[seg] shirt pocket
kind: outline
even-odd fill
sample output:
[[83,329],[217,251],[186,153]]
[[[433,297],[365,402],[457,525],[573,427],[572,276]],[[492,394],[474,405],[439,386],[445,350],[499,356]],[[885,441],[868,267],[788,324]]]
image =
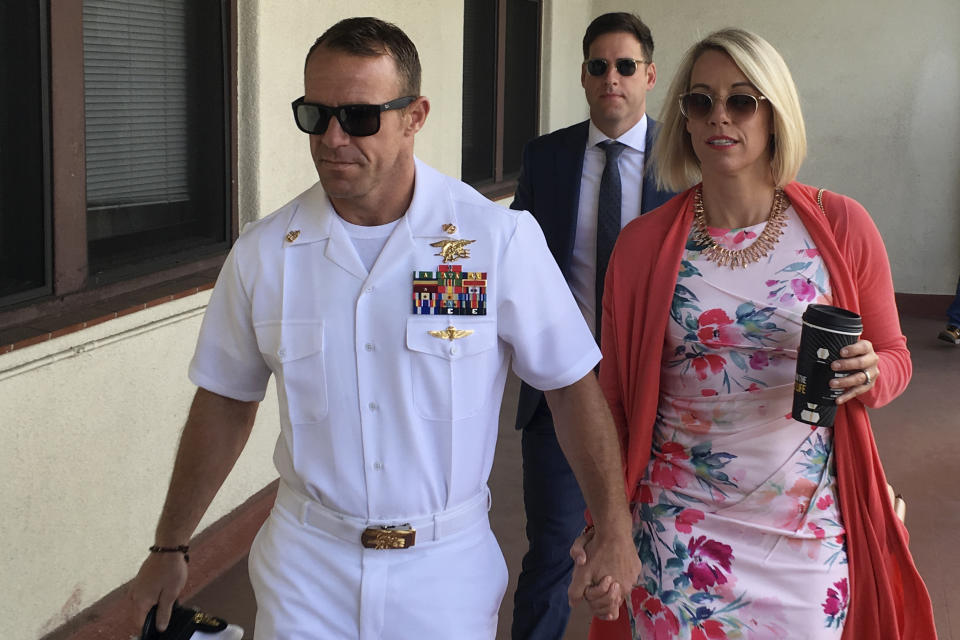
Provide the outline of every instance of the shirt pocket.
[[259,348],[265,360],[277,378],[277,387],[280,397],[281,407],[285,406],[291,424],[320,422],[327,415],[328,407],[324,349],[324,324],[320,321],[305,321],[301,322],[279,322],[258,324],[254,328]]
[[496,319],[478,319],[456,316],[457,329],[473,332],[453,339],[431,335],[431,331],[445,332],[452,322],[446,316],[408,317],[405,343],[410,353],[412,372],[413,402],[419,415],[430,420],[454,420],[471,417],[477,413],[492,399],[494,382],[499,365],[499,351],[495,348],[498,341]]

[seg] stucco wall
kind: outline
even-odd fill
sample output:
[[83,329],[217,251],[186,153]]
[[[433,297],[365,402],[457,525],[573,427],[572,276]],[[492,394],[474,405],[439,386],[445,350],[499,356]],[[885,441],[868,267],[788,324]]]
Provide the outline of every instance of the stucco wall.
[[[168,482],[179,431],[194,389],[186,377],[186,368],[209,292],[191,296],[0,357],[0,505],[1,573],[3,586],[4,637],[28,639],[47,633],[133,576],[153,538],[153,532]],[[276,437],[276,402],[271,388],[248,447],[202,524],[203,528],[232,509],[275,478],[269,455]]]
[[544,102],[557,106],[544,111],[545,132],[584,119],[587,109],[570,92],[579,89],[580,40],[588,20],[607,11],[636,11],[653,30],[659,82],[648,98],[648,112],[656,118],[681,55],[692,43],[715,29],[735,25],[756,31],[778,48],[790,68],[800,93],[807,128],[809,153],[798,179],[855,197],[871,212],[887,244],[896,288],[900,292],[953,294],[960,269],[960,111],[954,107],[960,100],[960,4],[952,0],[919,0],[905,4],[891,0],[844,2],[815,0],[799,3],[772,3],[762,0],[717,3],[698,0],[593,0],[584,16],[584,3],[573,0],[546,0],[552,21],[543,49],[553,57],[544,90]]
[[544,0],[543,11],[542,37],[541,102],[540,133],[546,133],[583,120],[589,115],[580,82],[580,70],[583,59],[582,50],[582,39],[585,28],[594,17],[602,13],[591,10],[591,3],[574,0]]

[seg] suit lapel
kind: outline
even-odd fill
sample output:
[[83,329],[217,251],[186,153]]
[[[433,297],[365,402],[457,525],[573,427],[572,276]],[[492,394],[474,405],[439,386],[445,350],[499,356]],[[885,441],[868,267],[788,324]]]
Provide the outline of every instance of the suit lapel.
[[641,198],[641,215],[659,206],[663,202],[657,189],[655,175],[651,158],[659,124],[654,120],[648,116],[647,121],[647,126],[645,138],[644,167]]
[[554,230],[556,234],[555,243],[557,250],[555,256],[564,275],[569,278],[569,273],[575,241],[578,218],[580,190],[585,148],[588,131],[588,121],[569,128],[555,157],[556,199],[553,203],[553,210],[557,212],[557,218]]
[[656,171],[652,161],[653,149],[659,130],[659,123],[648,116],[648,123],[645,141],[645,156],[644,160],[645,166],[642,187],[641,215],[661,206],[676,194],[672,192],[659,190],[656,181]]

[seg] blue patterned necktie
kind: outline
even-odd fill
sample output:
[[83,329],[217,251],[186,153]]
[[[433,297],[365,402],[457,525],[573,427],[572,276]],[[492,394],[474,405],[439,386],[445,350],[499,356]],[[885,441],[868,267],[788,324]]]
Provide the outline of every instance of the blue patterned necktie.
[[621,227],[621,180],[619,168],[619,158],[626,147],[622,143],[608,140],[597,145],[606,153],[606,160],[600,183],[598,206],[596,248],[596,284],[595,335],[599,344],[600,338],[603,288],[608,262],[616,239]]

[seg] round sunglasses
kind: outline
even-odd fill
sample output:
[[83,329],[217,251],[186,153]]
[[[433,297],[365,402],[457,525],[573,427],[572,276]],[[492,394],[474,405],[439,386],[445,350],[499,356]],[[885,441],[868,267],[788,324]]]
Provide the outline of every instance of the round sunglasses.
[[305,97],[298,98],[292,104],[295,121],[299,129],[307,134],[322,135],[327,130],[331,118],[335,117],[343,131],[348,135],[355,137],[363,137],[375,135],[380,129],[382,112],[404,108],[416,100],[417,96],[405,96],[383,104],[363,104],[341,105],[333,107],[316,103],[305,102]]
[[[713,109],[714,103],[719,98],[703,92],[690,92],[679,96],[679,105],[682,115],[691,120],[699,120],[707,118]],[[724,109],[732,120],[745,120],[754,116],[758,110],[760,101],[768,99],[764,96],[757,96],[747,93],[728,94],[723,101]]]
[[[624,58],[620,58],[615,61],[614,65],[618,73],[622,76],[631,76],[635,74],[639,64],[645,64],[649,62],[641,59]],[[598,58],[587,60],[584,64],[587,71],[591,76],[599,77],[605,75],[610,64],[606,59]]]

